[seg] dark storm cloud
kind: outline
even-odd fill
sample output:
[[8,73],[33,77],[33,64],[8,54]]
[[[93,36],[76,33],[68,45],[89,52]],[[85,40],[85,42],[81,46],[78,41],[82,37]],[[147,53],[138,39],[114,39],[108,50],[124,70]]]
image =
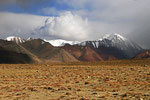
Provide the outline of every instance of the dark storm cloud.
[[[69,2],[70,0],[63,0],[67,3],[75,8],[80,7],[81,9],[75,12],[77,13],[81,16],[88,16],[90,22],[92,22],[94,27],[93,31],[95,31],[94,35],[91,37],[95,37],[95,38],[106,33],[114,33],[112,32],[122,33],[127,37],[131,38],[131,39],[139,44],[143,47],[146,48],[150,49],[150,10],[149,12],[150,6],[150,0],[81,0],[81,2],[76,2],[76,0],[71,0],[73,2]],[[86,3],[87,5],[87,2],[91,5],[92,9],[93,10],[85,10],[84,7]]]
[[138,42],[136,43],[139,43],[142,47],[150,49],[150,13],[148,9],[146,10],[138,15],[140,16],[135,19],[135,23],[133,24],[134,28],[132,32],[131,31],[132,35],[131,33],[131,38],[136,41]]

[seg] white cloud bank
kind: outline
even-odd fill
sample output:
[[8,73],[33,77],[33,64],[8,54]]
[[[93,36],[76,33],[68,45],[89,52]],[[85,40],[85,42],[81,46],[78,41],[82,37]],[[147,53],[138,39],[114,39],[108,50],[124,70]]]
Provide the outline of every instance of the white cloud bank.
[[30,35],[35,29],[36,28],[40,27],[45,24],[44,23],[44,22],[47,18],[48,17],[38,16],[26,14],[18,14],[6,12],[0,12],[0,34],[1,38],[4,38],[8,36],[13,35],[25,37],[26,36],[30,36]]
[[88,24],[88,18],[84,19],[81,17],[75,14],[73,14],[70,12],[67,12],[60,14],[60,16],[56,17],[51,17],[45,21],[45,25],[44,26],[40,28],[41,29],[36,31],[41,33],[38,33],[44,36],[49,36],[47,35],[51,36],[64,39],[71,40],[85,40],[90,37],[87,36],[90,34],[90,28]]
[[58,2],[61,4],[67,4],[75,9],[72,11],[83,17],[88,17],[89,21],[91,24],[93,32],[94,35],[91,38],[95,39],[96,37],[104,35],[106,33],[111,33],[113,32],[122,33],[136,42],[142,46],[146,48],[150,48],[150,27],[150,5],[150,0],[79,0],[78,2],[75,0],[62,0]]
[[87,18],[83,19],[82,17],[72,13],[68,11],[68,12],[61,13],[59,16],[55,17],[51,17],[37,16],[26,14],[19,14],[4,12],[0,13],[0,32],[1,38],[4,38],[11,35],[20,36],[25,38],[32,37],[38,38],[55,39],[53,38],[57,39],[76,40],[85,40],[89,38],[90,37],[88,37],[91,32],[90,33],[90,28],[88,24],[88,20]]

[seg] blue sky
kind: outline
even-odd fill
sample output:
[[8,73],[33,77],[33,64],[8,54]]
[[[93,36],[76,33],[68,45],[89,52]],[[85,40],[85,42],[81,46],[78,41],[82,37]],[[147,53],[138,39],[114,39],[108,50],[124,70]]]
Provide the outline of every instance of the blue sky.
[[49,39],[55,39],[76,40],[80,41],[87,40],[94,40],[101,37],[106,34],[110,34],[115,32],[127,37],[131,39],[144,47],[150,48],[149,39],[150,41],[150,28],[149,30],[150,24],[150,10],[149,12],[150,6],[150,0],[77,0],[22,0],[0,0],[0,38],[4,38],[11,35],[21,36],[19,37],[27,38],[31,36],[33,37],[37,37]]
[[[56,8],[58,10],[66,10],[68,11],[73,10],[73,7],[70,6],[64,3],[62,4],[57,2],[59,1],[55,0],[39,0],[37,3],[36,0],[32,0],[32,2],[31,2],[28,0],[26,0],[30,2],[24,5],[17,3],[17,1],[13,3],[7,4],[9,3],[3,4],[1,4],[0,7],[0,11],[4,11],[16,13],[24,13],[36,15],[47,16],[51,16],[49,15],[53,16],[54,15],[43,13],[41,10],[44,8]],[[22,1],[24,4],[23,0]],[[7,3],[7,0],[6,1]]]

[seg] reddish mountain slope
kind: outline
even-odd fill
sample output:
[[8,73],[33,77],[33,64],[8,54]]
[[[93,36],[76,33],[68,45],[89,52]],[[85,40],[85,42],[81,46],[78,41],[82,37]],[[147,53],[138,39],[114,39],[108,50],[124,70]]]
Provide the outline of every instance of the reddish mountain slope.
[[87,46],[82,46],[76,45],[70,46],[72,45],[66,45],[63,47],[62,48],[68,52],[76,58],[80,60],[81,61],[103,61],[103,58],[93,49]]
[[138,59],[146,58],[150,58],[150,50],[147,50],[143,52],[138,54],[135,58]]
[[94,50],[89,47],[84,47],[82,51],[82,55],[80,56],[79,60],[84,61],[103,61],[103,60],[100,55],[95,52]]

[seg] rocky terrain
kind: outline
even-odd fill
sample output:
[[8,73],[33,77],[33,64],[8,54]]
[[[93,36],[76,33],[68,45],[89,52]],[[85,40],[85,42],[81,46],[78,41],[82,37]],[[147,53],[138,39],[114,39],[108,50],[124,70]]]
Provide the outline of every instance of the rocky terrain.
[[150,98],[150,59],[144,60],[125,60],[123,61],[119,60],[115,61],[89,62],[68,63],[34,64],[0,64],[0,100],[149,100]]
[[149,59],[150,57],[150,50],[145,50],[145,51],[140,53],[137,55],[136,55],[135,59]]

